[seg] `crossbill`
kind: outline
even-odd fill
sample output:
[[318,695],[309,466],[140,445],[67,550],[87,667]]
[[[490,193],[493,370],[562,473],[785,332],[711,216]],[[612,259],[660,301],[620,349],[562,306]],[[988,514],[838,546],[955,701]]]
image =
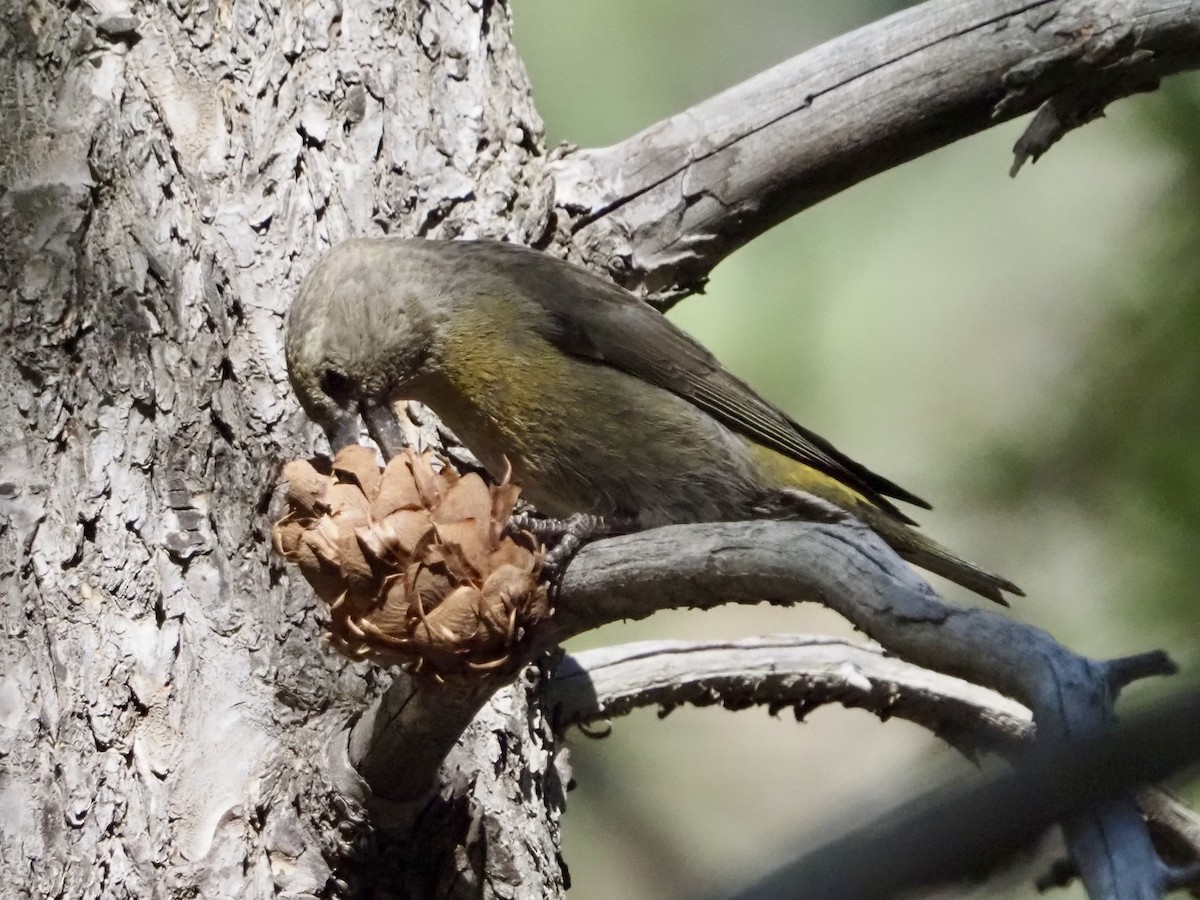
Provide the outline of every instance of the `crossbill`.
[[509,471],[528,499],[543,513],[562,518],[581,512],[637,529],[673,524],[779,517],[811,517],[827,503],[867,524],[905,559],[998,602],[1019,588],[963,559],[916,531],[912,520],[895,505],[896,500],[929,508],[922,500],[843,454],[826,440],[800,425],[723,367],[712,354],[647,303],[601,277],[548,254],[505,242],[384,239],[351,239],[330,250],[307,276],[287,318],[286,356],[291,383],[306,413],[324,429],[334,450],[358,440],[361,417],[387,457],[397,452],[403,440],[393,406],[403,399],[428,405],[494,475]]

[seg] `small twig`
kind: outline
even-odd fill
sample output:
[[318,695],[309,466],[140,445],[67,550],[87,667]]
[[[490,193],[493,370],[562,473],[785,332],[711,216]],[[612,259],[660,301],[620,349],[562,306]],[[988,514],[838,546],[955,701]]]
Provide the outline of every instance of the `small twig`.
[[335,735],[335,742],[348,742],[347,757],[366,787],[362,799],[380,798],[395,803],[418,800],[428,794],[443,760],[469,723],[499,688],[512,679],[511,669],[508,675],[491,680],[439,682],[401,670],[381,699],[367,709],[353,726],[349,735]]
[[1033,164],[1067,133],[1103,116],[1105,108],[1114,101],[1138,93],[1154,91],[1159,85],[1159,78],[1146,78],[1142,80],[1117,79],[1101,84],[1089,84],[1066,88],[1046,101],[1039,109],[1016,142],[1013,149],[1014,158],[1009,174],[1014,178],[1027,160]]
[[1178,668],[1165,652],[1158,650],[1126,657],[1113,659],[1103,663],[1110,686],[1115,695],[1135,681],[1154,676],[1168,676],[1177,674]]

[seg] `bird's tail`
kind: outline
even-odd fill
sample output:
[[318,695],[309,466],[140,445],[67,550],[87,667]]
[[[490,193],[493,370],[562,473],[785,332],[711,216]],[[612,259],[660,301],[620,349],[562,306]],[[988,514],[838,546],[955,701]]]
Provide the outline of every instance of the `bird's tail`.
[[770,483],[787,486],[772,497],[783,515],[790,507],[793,513],[803,514],[803,497],[815,497],[832,504],[858,518],[879,535],[903,558],[917,566],[941,576],[1005,606],[1004,592],[1024,597],[1023,592],[1008,580],[988,572],[958,556],[931,539],[916,531],[902,515],[881,507],[853,489],[824,473],[765,448],[750,444],[751,455]]
[[942,576],[980,595],[1003,605],[1009,605],[1003,593],[1024,596],[1024,592],[1010,581],[987,571],[955,554],[931,539],[881,513],[868,523],[901,557],[921,568]]

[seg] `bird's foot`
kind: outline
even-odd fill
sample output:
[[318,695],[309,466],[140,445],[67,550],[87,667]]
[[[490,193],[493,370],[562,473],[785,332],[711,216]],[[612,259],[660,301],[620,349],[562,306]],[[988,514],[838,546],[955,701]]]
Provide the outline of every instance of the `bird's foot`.
[[538,538],[544,544],[551,545],[543,562],[543,571],[551,584],[557,585],[566,566],[583,545],[590,541],[628,530],[619,523],[594,514],[576,513],[565,519],[551,519],[535,517],[527,513],[517,513],[509,518],[508,531],[526,531]]

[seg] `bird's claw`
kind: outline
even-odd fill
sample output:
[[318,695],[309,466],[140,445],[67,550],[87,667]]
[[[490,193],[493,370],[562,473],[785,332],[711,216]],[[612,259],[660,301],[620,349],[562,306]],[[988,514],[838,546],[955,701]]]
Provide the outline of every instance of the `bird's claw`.
[[586,542],[612,534],[616,530],[611,522],[600,516],[584,513],[575,513],[565,519],[551,519],[535,517],[527,513],[517,513],[510,517],[507,524],[507,531],[525,531],[535,536],[544,544],[552,544],[543,561],[543,571],[550,583],[557,584],[569,562]]

